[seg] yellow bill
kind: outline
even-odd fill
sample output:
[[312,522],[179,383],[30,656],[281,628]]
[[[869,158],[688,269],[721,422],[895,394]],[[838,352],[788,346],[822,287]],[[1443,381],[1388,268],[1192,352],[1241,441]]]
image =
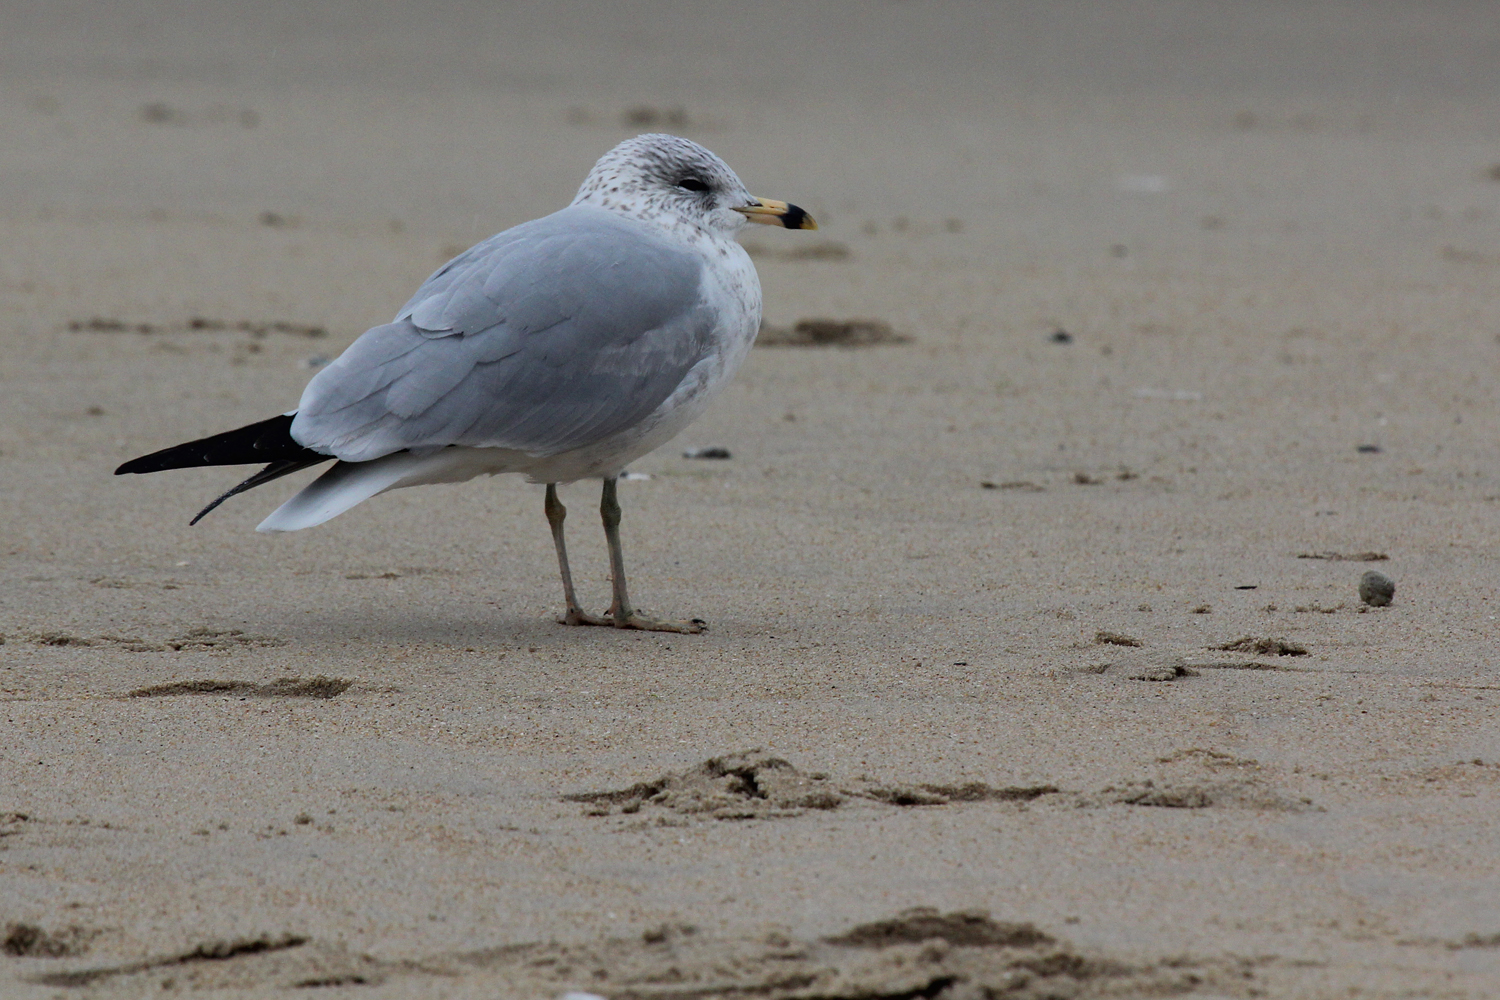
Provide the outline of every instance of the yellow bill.
[[789,229],[816,230],[818,226],[812,217],[801,208],[783,201],[771,199],[756,198],[751,205],[734,209],[746,216],[751,222],[768,225],[779,226]]

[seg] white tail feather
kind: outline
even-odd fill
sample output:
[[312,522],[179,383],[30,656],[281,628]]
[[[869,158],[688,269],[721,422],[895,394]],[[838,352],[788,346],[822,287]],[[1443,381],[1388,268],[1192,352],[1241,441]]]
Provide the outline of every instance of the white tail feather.
[[293,531],[317,525],[386,490],[400,486],[434,481],[432,476],[454,462],[450,450],[421,456],[403,452],[366,462],[350,463],[340,461],[269,515],[255,530],[266,533]]

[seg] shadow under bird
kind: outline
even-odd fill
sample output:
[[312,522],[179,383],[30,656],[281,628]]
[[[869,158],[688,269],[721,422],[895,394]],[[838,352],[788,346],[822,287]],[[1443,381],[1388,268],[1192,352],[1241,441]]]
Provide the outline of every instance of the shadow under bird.
[[[636,613],[629,599],[619,533],[618,476],[628,463],[668,441],[699,414],[745,359],[760,325],[761,291],[753,263],[734,237],[748,222],[815,230],[813,219],[795,205],[752,196],[728,165],[707,149],[682,138],[652,133],[622,142],[596,162],[569,207],[493,236],[450,261],[425,281],[392,322],[369,330],[308,383],[296,410],[244,427],[158,451],[122,464],[115,474],[148,473],[178,468],[265,463],[265,467],[207,505],[193,524],[229,497],[322,462],[335,464],[259,524],[261,532],[295,531],[321,523],[386,490],[513,472],[545,485],[545,512],[552,530],[566,602],[562,623],[682,632],[701,632],[703,621],[661,622]],[[614,600],[606,616],[588,614],[577,603],[564,543],[564,509],[555,484],[597,477],[603,480],[601,512],[611,565]]]

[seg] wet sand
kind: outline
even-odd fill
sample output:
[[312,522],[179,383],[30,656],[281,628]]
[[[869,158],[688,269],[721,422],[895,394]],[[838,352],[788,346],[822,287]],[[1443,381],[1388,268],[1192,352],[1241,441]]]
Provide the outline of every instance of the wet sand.
[[[738,5],[385,8],[248,3],[215,13],[150,5],[9,7],[0,12],[0,285],[8,308],[0,337],[0,697],[0,992],[7,996],[276,995],[318,986],[358,996],[840,997],[1493,995],[1500,987],[1500,681],[1496,680],[1500,319],[1500,31],[1487,3],[956,5],[911,3],[792,6],[750,18]],[[112,478],[123,459],[290,409],[314,367],[393,312],[440,262],[486,235],[565,205],[593,160],[621,138],[650,129],[683,133],[720,153],[756,192],[804,205],[821,231],[749,234],[773,326],[868,317],[890,325],[892,344],[761,347],[709,413],[620,484],[633,595],[649,614],[708,619],[704,636],[628,634],[555,625],[561,599],[539,488],[508,478],[388,494],[307,533],[262,537],[252,528],[302,477],[236,497],[192,530],[185,523],[238,469]],[[581,595],[597,609],[609,594],[595,484],[563,489]],[[1392,606],[1365,608],[1356,586],[1370,568],[1396,581]],[[699,447],[728,448],[730,460],[684,460]]]

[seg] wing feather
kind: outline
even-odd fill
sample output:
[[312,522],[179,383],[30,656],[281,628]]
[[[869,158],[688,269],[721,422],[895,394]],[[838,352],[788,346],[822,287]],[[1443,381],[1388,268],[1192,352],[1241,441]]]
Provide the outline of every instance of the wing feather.
[[392,323],[369,330],[308,384],[291,430],[297,442],[347,461],[367,461],[396,451],[458,445],[514,448],[534,455],[555,454],[592,443],[631,426],[659,406],[713,347],[712,333],[718,317],[702,298],[700,260],[631,220],[591,207],[575,206],[492,237],[433,274]]

